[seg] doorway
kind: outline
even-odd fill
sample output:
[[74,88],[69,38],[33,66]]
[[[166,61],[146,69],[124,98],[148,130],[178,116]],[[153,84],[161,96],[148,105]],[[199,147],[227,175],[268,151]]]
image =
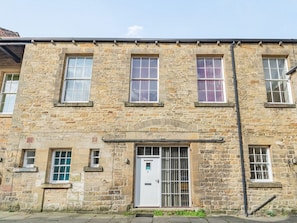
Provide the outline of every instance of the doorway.
[[190,207],[189,172],[189,148],[185,146],[136,146],[136,156],[135,203],[135,207]]

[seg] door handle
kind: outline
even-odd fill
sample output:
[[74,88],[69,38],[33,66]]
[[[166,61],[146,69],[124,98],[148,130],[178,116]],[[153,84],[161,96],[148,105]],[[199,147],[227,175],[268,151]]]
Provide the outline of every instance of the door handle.
[[158,184],[160,182],[158,178],[157,180],[155,180]]

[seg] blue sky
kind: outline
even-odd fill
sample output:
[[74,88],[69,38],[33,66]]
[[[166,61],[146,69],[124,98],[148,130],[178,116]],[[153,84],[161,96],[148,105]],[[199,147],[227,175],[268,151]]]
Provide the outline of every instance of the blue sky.
[[134,0],[1,0],[0,27],[18,32],[23,37],[93,37],[148,38],[270,38],[275,39],[282,38],[297,39],[297,0],[152,0],[148,1]]

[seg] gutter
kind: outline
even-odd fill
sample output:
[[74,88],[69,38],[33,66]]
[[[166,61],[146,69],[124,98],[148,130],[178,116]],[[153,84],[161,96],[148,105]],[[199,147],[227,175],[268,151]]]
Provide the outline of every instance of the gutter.
[[240,110],[239,100],[238,89],[237,81],[236,68],[235,60],[234,49],[235,43],[233,42],[230,46],[232,63],[233,77],[234,87],[235,97],[236,103],[235,101],[236,107],[237,117],[238,137],[239,137],[240,157],[241,165],[242,185],[243,193],[244,209],[246,217],[248,217],[248,209],[247,192],[246,179],[245,172],[244,159],[244,155],[242,131],[241,121]]
[[74,43],[78,42],[91,43],[124,43],[156,43],[154,44],[163,43],[177,43],[175,44],[188,43],[197,44],[197,45],[205,43],[226,44],[231,44],[236,41],[238,44],[249,43],[259,44],[272,43],[280,44],[289,43],[297,43],[297,39],[263,39],[259,38],[247,39],[240,39],[236,38],[236,39],[223,38],[205,39],[207,38],[201,39],[197,38],[193,39],[183,38],[99,38],[93,37],[95,38],[87,37],[88,38],[82,37],[19,37],[15,38],[9,37],[0,37],[0,43],[19,43],[23,44],[30,43],[45,43],[52,42],[50,43],[61,42],[70,42]]

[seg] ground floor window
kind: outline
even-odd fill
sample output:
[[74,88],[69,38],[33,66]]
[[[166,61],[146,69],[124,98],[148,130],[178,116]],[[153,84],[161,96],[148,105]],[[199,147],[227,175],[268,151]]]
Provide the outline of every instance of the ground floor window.
[[34,149],[30,149],[26,150],[23,150],[23,167],[25,168],[29,168],[34,167],[35,157],[35,149],[33,150]]
[[162,147],[162,207],[168,207],[189,206],[189,176],[188,153],[188,147]]
[[71,159],[71,150],[54,150],[53,152],[52,161],[51,178],[51,182],[54,183],[61,183],[68,182],[69,180],[70,171]]
[[263,182],[272,181],[272,174],[270,160],[269,151],[269,147],[267,146],[249,146],[249,153],[250,169],[251,177],[250,179],[255,182]]

